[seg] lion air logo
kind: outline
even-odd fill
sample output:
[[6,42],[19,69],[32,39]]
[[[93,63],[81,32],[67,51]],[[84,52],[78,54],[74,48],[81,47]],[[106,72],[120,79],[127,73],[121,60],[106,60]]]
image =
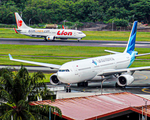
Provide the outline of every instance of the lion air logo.
[[18,20],[17,25],[18,23],[18,27],[21,27],[22,25],[23,20],[22,22],[22,20]]
[[62,32],[60,31],[57,32],[57,35],[70,35],[71,37],[72,33],[73,32],[66,32],[63,30]]

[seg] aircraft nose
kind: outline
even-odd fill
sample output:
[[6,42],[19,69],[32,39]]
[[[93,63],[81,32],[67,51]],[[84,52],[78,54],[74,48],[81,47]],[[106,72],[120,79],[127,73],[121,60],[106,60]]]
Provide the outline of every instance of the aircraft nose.
[[64,83],[68,83],[68,79],[67,79],[65,74],[60,72],[59,73],[58,71],[57,76],[60,81],[60,82]]
[[83,33],[83,37],[86,37],[86,34]]

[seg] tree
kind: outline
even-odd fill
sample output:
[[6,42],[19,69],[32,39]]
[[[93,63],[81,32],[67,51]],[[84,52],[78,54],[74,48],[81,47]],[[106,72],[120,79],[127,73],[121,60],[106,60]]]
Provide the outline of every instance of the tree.
[[4,4],[0,5],[0,12],[1,10],[0,15],[0,24],[1,22],[7,24],[11,24],[15,23],[15,19],[14,12],[17,12],[18,10],[18,9],[15,4],[14,2],[10,1],[8,2],[7,2]]
[[150,11],[149,13],[150,9],[150,0],[139,0],[139,2],[137,2],[131,5],[132,9],[134,10],[130,11],[135,15],[135,19],[138,19],[140,21],[144,21],[146,23],[150,23]]
[[[0,72],[0,82],[3,83],[4,86],[3,87],[1,83],[0,89],[0,93],[1,103],[3,104],[1,105],[6,107],[6,111],[4,113],[0,118],[3,120],[9,120],[12,116],[14,120],[27,120],[34,119],[32,120],[44,119],[48,119],[48,113],[50,106],[52,111],[52,112],[56,112],[60,115],[61,115],[61,111],[59,108],[47,105],[41,105],[35,106],[31,105],[27,99],[28,96],[31,95],[35,97],[39,97],[43,95],[49,94],[45,84],[44,85],[43,78],[45,77],[43,73],[41,72],[34,73],[32,76],[30,76],[26,68],[22,67],[21,68],[16,74],[12,73],[9,69],[2,69]],[[2,101],[6,101],[4,102],[2,102]]]

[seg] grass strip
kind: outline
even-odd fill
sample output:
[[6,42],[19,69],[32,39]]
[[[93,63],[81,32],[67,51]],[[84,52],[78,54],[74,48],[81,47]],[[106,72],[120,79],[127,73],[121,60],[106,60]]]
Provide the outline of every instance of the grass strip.
[[[27,65],[33,65],[31,64],[23,63],[12,61],[9,60],[8,54],[10,54],[16,59],[20,59],[32,61],[47,63],[57,64],[61,65],[66,62],[87,58],[100,56],[107,55],[111,54],[106,52],[103,50],[108,49],[114,51],[123,52],[125,48],[121,47],[109,47],[111,48],[105,47],[98,47],[80,46],[54,46],[36,45],[7,45],[1,44],[0,47],[0,65],[22,65],[20,64]],[[140,61],[147,61],[146,64],[146,65],[150,66],[149,60],[146,59],[150,59],[150,55],[148,55],[146,56],[138,57],[138,59],[143,59]],[[149,48],[136,48],[136,52],[137,50],[140,54],[149,52]],[[144,64],[140,62],[139,63],[134,65],[135,66],[140,66]]]

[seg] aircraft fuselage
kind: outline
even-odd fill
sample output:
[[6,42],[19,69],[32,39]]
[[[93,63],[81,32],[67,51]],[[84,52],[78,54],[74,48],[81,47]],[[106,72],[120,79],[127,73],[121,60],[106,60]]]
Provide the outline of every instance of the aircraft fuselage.
[[64,64],[60,67],[58,73],[57,71],[57,76],[60,81],[64,83],[76,83],[93,79],[99,72],[99,74],[106,70],[110,69],[118,69],[125,68],[129,67],[131,59],[130,55],[127,53],[121,53],[117,54],[109,55],[98,57],[92,58],[81,60],[76,61],[68,62]]

